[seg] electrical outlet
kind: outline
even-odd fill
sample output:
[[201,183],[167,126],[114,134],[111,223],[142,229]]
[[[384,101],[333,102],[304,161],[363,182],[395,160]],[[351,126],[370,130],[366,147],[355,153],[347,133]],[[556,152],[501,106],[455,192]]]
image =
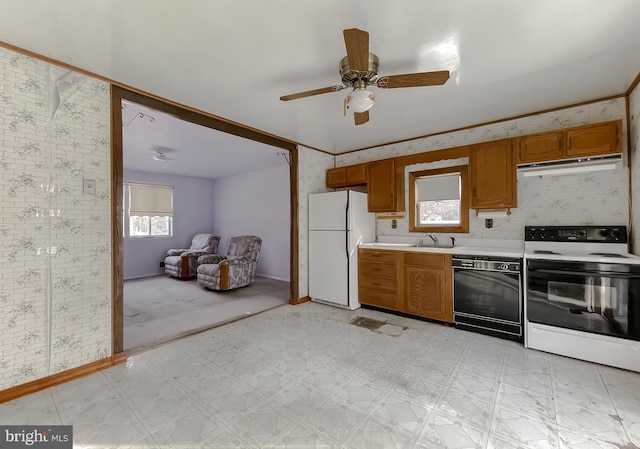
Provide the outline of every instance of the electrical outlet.
[[159,263],[159,267],[162,268],[166,267],[165,266],[165,262],[163,261],[162,261]]
[[487,229],[491,229],[493,226],[493,219],[489,218],[485,219],[485,226]]
[[96,181],[91,179],[83,179],[83,192],[84,194],[88,194],[95,195],[96,193]]

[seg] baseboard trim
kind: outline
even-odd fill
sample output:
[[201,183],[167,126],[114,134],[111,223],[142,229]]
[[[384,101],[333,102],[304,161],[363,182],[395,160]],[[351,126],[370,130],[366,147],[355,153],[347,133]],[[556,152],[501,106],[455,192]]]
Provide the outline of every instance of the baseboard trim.
[[128,280],[132,280],[145,278],[154,277],[163,276],[166,274],[163,272],[159,273],[151,274],[135,276],[123,278],[124,281]]
[[113,364],[113,358],[109,357],[65,371],[0,391],[0,404],[41,390],[73,380],[94,373],[112,366]]
[[290,279],[288,278],[282,278],[280,277],[256,273],[256,276],[259,277],[267,278],[277,280],[286,282],[290,282]]
[[129,357],[129,353],[122,352],[120,353],[114,354],[112,358],[113,364],[114,365],[125,363],[128,357]]
[[294,305],[296,305],[304,303],[310,301],[310,297],[309,296],[305,296],[294,300],[292,297],[289,301],[289,304]]

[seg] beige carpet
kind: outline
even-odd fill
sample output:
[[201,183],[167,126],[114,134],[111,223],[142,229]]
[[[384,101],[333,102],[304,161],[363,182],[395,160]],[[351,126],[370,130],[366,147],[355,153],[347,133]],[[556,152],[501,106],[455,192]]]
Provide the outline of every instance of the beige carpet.
[[156,276],[124,281],[124,351],[130,353],[157,345],[168,341],[288,303],[289,297],[289,283],[257,276],[253,285],[225,292],[216,292],[200,287],[195,280],[182,281],[168,276]]

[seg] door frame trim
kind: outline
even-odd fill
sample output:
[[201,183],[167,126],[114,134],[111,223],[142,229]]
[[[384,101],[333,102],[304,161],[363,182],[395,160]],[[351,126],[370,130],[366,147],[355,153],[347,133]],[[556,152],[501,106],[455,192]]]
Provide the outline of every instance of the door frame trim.
[[290,296],[289,303],[294,304],[299,303],[299,280],[298,249],[299,245],[298,212],[298,149],[297,144],[260,131],[221,119],[215,116],[165,99],[111,84],[111,180],[112,236],[112,352],[114,356],[124,351],[124,299],[123,284],[124,280],[123,269],[124,246],[123,227],[123,145],[121,100],[127,100],[167,113],[185,121],[273,146],[289,152],[290,178]]

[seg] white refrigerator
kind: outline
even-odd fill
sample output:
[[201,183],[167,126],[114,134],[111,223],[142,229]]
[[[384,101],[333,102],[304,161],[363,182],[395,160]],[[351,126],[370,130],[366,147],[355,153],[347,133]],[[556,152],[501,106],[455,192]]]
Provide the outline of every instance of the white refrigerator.
[[375,214],[368,212],[367,195],[356,191],[345,190],[325,193],[309,194],[309,294],[310,300],[353,310],[360,307],[358,300],[358,275],[357,252],[358,244],[375,242]]

